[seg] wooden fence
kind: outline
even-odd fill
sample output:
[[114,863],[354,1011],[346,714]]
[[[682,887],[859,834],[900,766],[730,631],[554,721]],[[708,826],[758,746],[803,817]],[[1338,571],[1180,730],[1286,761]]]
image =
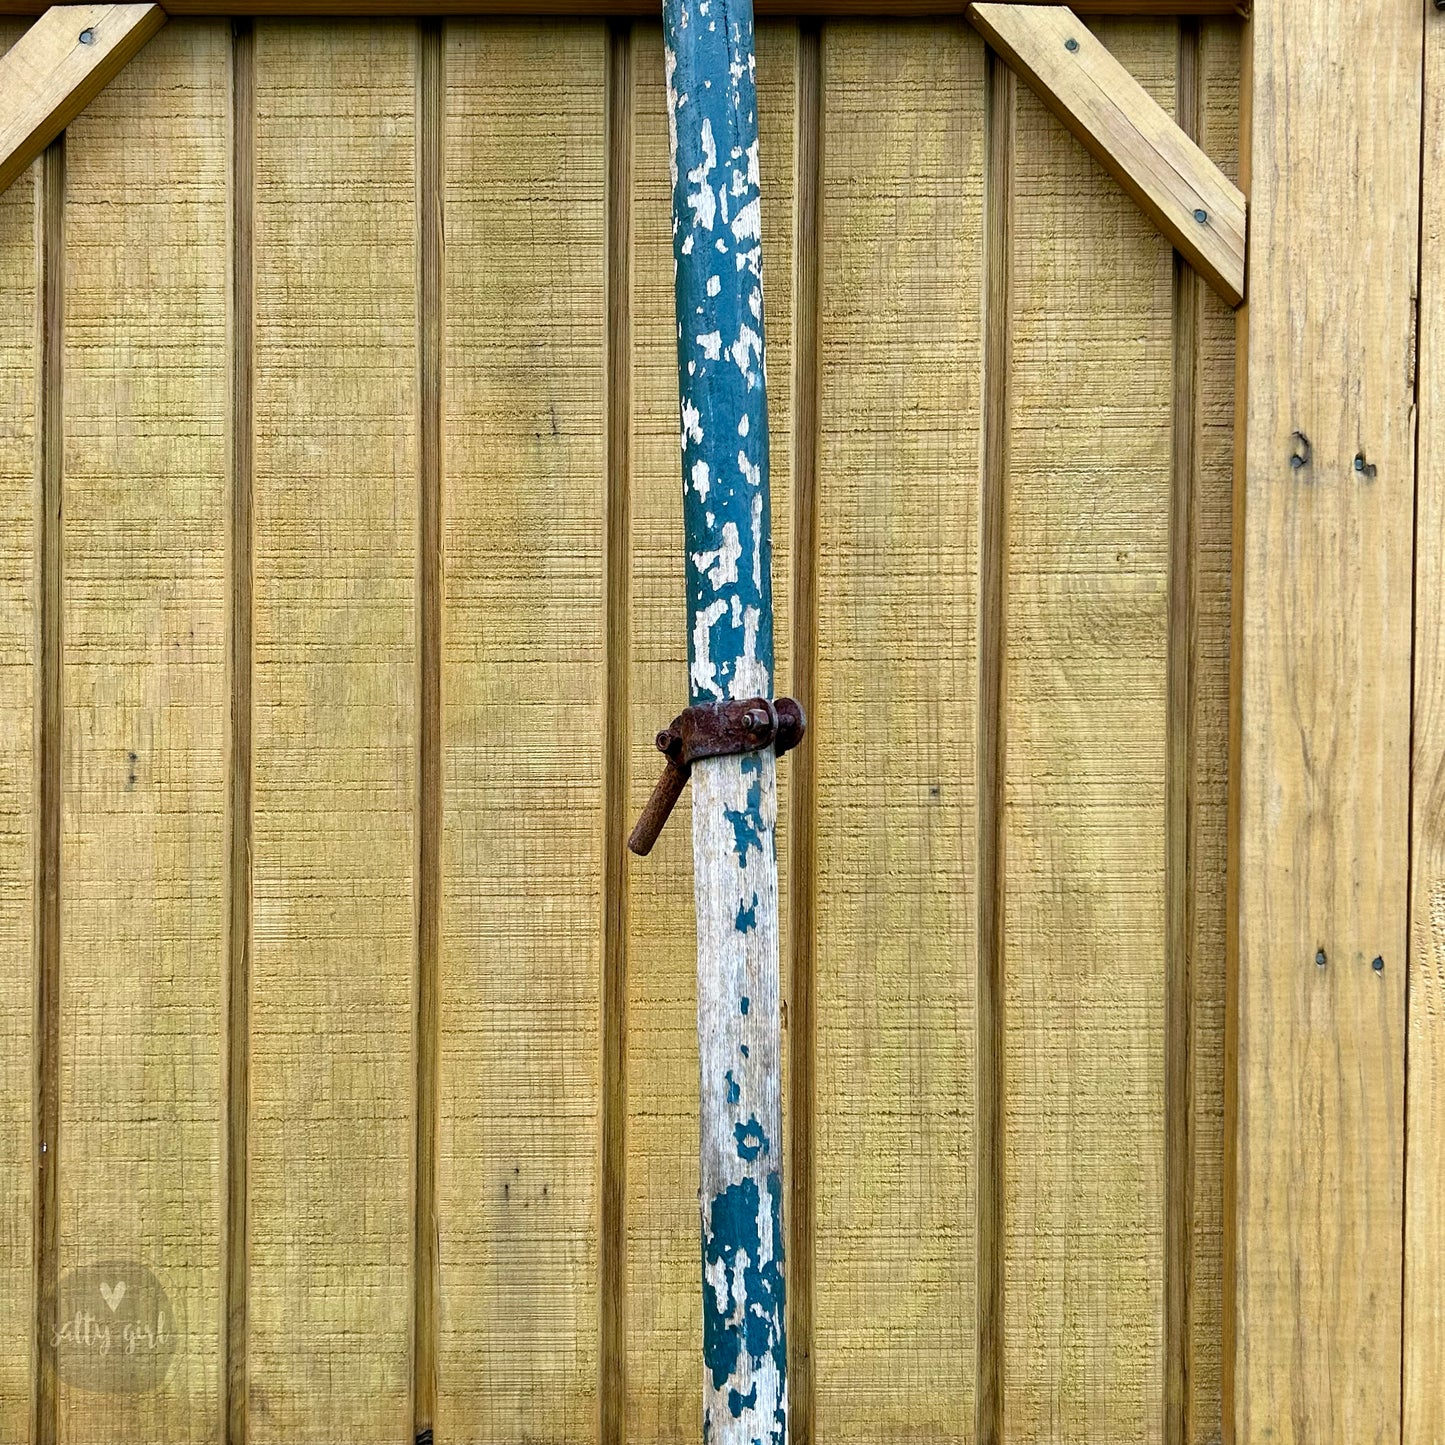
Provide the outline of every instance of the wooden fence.
[[[685,667],[664,78],[652,24],[175,20],[0,202],[0,1438],[92,1442],[269,1441],[403,1442],[434,1422],[437,1442],[690,1441],[698,1432],[700,1376],[692,895],[685,819],[641,862],[621,842],[659,767],[650,737],[684,700]],[[783,763],[790,1325],[796,1445],[971,1441],[1209,1444],[1221,1427],[1226,776],[1234,323],[1114,184],[961,23],[772,22],[758,36],[781,687],[809,705],[810,741]],[[1097,22],[1130,71],[1233,173],[1240,39],[1234,21]],[[94,1329],[168,1309],[174,1336],[103,1360],[75,1301],[103,1284]]]

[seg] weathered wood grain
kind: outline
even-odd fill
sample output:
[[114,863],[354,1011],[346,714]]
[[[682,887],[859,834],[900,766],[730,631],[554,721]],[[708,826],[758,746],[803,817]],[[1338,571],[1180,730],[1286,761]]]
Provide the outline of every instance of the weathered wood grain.
[[446,212],[443,678],[444,798],[440,1179],[442,1317],[438,1438],[459,1441],[594,1441],[597,1428],[599,1140],[605,525],[603,240],[605,33],[600,23],[567,27],[457,23],[446,28],[445,204]]
[[822,174],[819,348],[817,708],[810,737],[817,771],[817,1196],[814,1366],[817,1439],[973,1438],[975,945],[974,846],[984,46],[965,26],[827,25],[822,36]]
[[[670,156],[690,707],[773,696],[774,654],[769,428],[764,343],[760,144],[753,12],[748,3],[708,20],[709,1],[664,0],[663,22]],[[783,1227],[782,1010],[776,829],[778,802],[775,750],[765,747],[760,755],[704,759],[691,770],[700,1074],[700,1168],[703,1436],[719,1445],[749,1445],[759,1436],[787,1435],[786,1269]]]
[[[1162,1420],[1165,710],[1173,281],[1172,253],[1127,196],[1108,190],[1097,167],[1030,93],[1018,95],[1006,576],[1005,763],[1005,1438],[1019,1442],[1154,1439]],[[1171,109],[1178,40],[1172,25],[1101,25],[1099,35],[1161,103]]]
[[[35,793],[39,558],[37,554],[38,495],[35,480],[38,368],[36,206],[38,164],[0,197],[0,394],[6,401],[0,412],[0,1019],[0,1178],[7,1182],[0,1192],[0,1438],[24,1440],[30,1432],[33,1361],[33,1222],[32,1203],[35,1055],[33,1030],[36,897]],[[0,24],[0,49],[8,48],[25,29],[19,24]]]
[[140,3],[113,5],[79,5],[51,7],[0,59],[0,192],[5,189],[90,102],[165,23],[166,13],[156,4]]
[[1213,160],[1067,7],[988,3],[969,5],[969,18],[1031,86],[1047,106],[1118,181],[1197,270],[1232,305],[1244,296],[1245,198]]
[[1445,918],[1445,33],[1433,16],[1425,34],[1425,51],[1419,347],[1419,466],[1415,542],[1414,715],[1408,1015],[1408,1070],[1404,1306],[1403,1445],[1435,1445],[1445,1434],[1445,1244],[1441,1213],[1445,1190]]
[[415,29],[409,25],[275,26],[256,27],[256,406],[254,534],[254,937],[252,958],[250,1420],[253,1442],[310,1438],[389,1441],[410,1437],[415,902],[418,686]]
[[[225,910],[227,479],[227,27],[213,21],[175,28],[139,59],[71,126],[66,142],[63,695],[65,748],[62,846],[59,1258],[62,1318],[72,1314],[66,1272],[112,1261],[110,1285],[143,1297],[141,1270],[159,1279],[175,1336],[175,1359],[159,1385],[146,1347],[113,1350],[104,1366],[77,1366],[78,1347],[60,1343],[59,1440],[188,1441],[209,1430],[218,1411],[219,1238],[221,1217],[222,975]],[[131,1320],[130,1306],[93,1291],[80,1301],[104,1320]],[[139,126],[149,137],[143,148],[129,138]]]
[[[697,1432],[701,1334],[697,1208],[698,1064],[690,800],[685,797],[647,860],[628,858],[628,901],[627,1440],[640,1442],[686,1438]],[[660,30],[638,25],[633,34],[632,494],[629,823],[641,809],[661,767],[652,736],[685,704],[688,674],[672,275],[666,98]],[[778,689],[786,691],[789,585],[791,268],[796,29],[782,24],[759,26],[757,77],[761,125],[762,213],[773,467],[774,575]],[[780,816],[786,816],[786,761],[780,786]]]
[[1366,1445],[1400,1438],[1401,1318],[1413,507],[1415,480],[1415,371],[1423,5],[1396,0],[1364,8],[1287,0],[1256,8],[1251,30],[1252,105],[1245,149],[1251,200],[1250,289],[1234,565],[1238,611],[1233,873],[1237,991],[1236,1141],[1233,1228],[1233,1433],[1240,1445],[1348,1440]]

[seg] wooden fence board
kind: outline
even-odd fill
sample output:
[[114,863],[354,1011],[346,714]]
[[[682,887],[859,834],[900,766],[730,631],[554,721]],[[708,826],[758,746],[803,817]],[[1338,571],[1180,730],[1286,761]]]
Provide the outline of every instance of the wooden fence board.
[[[0,1121],[0,1178],[8,1182],[0,1197],[0,1438],[22,1440],[28,1436],[31,1407],[33,1312],[33,1223],[31,1182],[33,1171],[35,872],[35,745],[38,605],[37,502],[35,457],[38,372],[35,218],[37,165],[0,197],[0,394],[6,401],[0,412],[0,735],[6,742],[0,750]],[[0,49],[9,47],[25,27],[13,23],[0,28]]]
[[[227,77],[229,33],[214,22],[169,31],[73,124],[66,140],[62,679],[64,746],[62,850],[59,1252],[61,1323],[82,1305],[107,1324],[138,1319],[145,1269],[156,1274],[173,1313],[175,1360],[159,1385],[143,1341],[133,1355],[117,1342],[106,1363],[77,1364],[81,1346],[61,1340],[60,1441],[184,1441],[208,1430],[218,1411],[218,1332],[225,866],[227,426]],[[72,1300],[65,1275],[104,1264],[115,1266]]]
[[[686,805],[646,863],[614,847],[658,773],[651,733],[681,704],[686,676],[662,43],[657,27],[466,20],[447,25],[258,24],[255,33],[255,451],[254,606],[254,959],[250,1113],[250,1314],[233,1341],[250,1371],[250,1439],[408,1440],[424,1422],[427,1340],[440,1346],[438,1439],[673,1441],[695,1434],[699,1385],[694,950]],[[793,894],[812,903],[814,1008],[803,1048],[812,1050],[813,1215],[787,1224],[812,1244],[813,1408],[793,1418],[799,1441],[974,1440],[978,1250],[1002,1251],[1006,1439],[1161,1439],[1175,1360],[1186,1378],[1181,1445],[1215,1445],[1220,1413],[1224,723],[1227,656],[1231,318],[1205,295],[1184,330],[1169,251],[1104,175],[1022,90],[1012,167],[1013,371],[982,377],[982,303],[1002,304],[985,252],[985,51],[963,23],[769,22],[759,28],[780,692],[794,633],[814,657],[815,872]],[[177,22],[88,111],[71,136],[65,608],[69,748],[65,774],[62,1267],[127,1234],[185,1305],[188,1355],[154,1396],[118,1401],[62,1385],[62,1439],[188,1438],[217,1418],[222,1226],[227,546],[227,29]],[[36,821],[36,266],[31,181],[0,198],[0,726],[17,739],[0,760],[0,977],[12,978],[0,1073],[14,1187],[0,1203],[0,1435],[28,1432]],[[1005,952],[1002,1235],[975,1238],[978,1038],[979,820],[1001,837]],[[1192,41],[1202,143],[1223,166],[1234,145],[1236,25],[1099,25],[1100,35],[1168,108]],[[437,1132],[412,1111],[432,1067],[415,1045],[427,890],[439,888]],[[816,641],[792,620],[795,453],[815,480]],[[1005,717],[978,717],[987,549],[1004,558]],[[427,700],[422,499],[441,488],[440,702]],[[606,90],[631,65],[631,179],[610,211]],[[608,265],[630,327],[630,382],[608,408]],[[820,234],[794,245],[813,171],[804,146],[821,56]],[[992,465],[1007,511],[986,520],[978,487],[983,412],[1012,422]],[[818,264],[817,335],[793,335],[798,259]],[[424,1191],[435,1146],[440,1292],[428,1303]],[[141,1077],[142,1106],[74,1068],[77,1050]],[[1191,654],[1184,721],[1166,710],[1166,638]],[[1005,806],[977,796],[977,747],[1002,748]],[[88,1179],[125,1152],[130,1166],[105,1186],[99,1222],[80,1213]],[[446,260],[428,270],[420,220],[445,199]],[[1426,1156],[1412,1223],[1417,1273],[1429,1274]],[[1429,1110],[1430,999],[1420,992],[1418,1097]],[[820,414],[793,419],[793,378],[816,366]],[[1184,1017],[1187,1074],[1166,1074],[1166,1021]],[[1167,1268],[1185,1276],[1184,1314],[1164,1316]],[[1165,1257],[1165,1213],[1186,1208],[1184,1244]],[[1167,526],[1189,508],[1182,583]],[[607,1099],[618,1122],[610,1171],[598,1149]],[[117,795],[106,757],[143,764]],[[625,966],[605,1007],[603,950]],[[422,842],[429,816],[442,824],[439,868]],[[1430,1379],[1425,1295],[1416,1375]],[[629,480],[631,527],[608,542]],[[440,149],[418,137],[445,104]],[[149,718],[156,746],[126,741]]]
[[1238,599],[1233,873],[1237,956],[1237,1086],[1233,1253],[1233,1429],[1239,1445],[1347,1440],[1368,1445],[1400,1438],[1408,821],[1415,414],[1414,378],[1423,4],[1395,0],[1365,8],[1284,0],[1257,8],[1251,25],[1250,276],[1235,583]]
[[411,1437],[413,1014],[417,679],[415,29],[407,24],[266,25],[256,28],[256,393],[254,563],[254,931],[252,987],[250,1412],[254,1442],[317,1438],[388,1442]]
[[[628,1060],[627,1297],[628,1441],[672,1440],[696,1431],[702,1372],[697,1157],[698,1145],[695,943],[688,800],[686,796],[648,859],[628,858]],[[628,794],[631,818],[640,810],[661,769],[652,735],[686,703],[687,664],[668,160],[666,97],[660,28],[640,25],[633,32],[632,332],[630,750]],[[789,396],[791,225],[796,28],[759,26],[757,82],[760,108],[767,358],[770,398],[777,670],[780,688],[788,678]],[[779,818],[786,809],[786,780],[780,784]]]
[[605,32],[601,26],[456,24],[446,30],[445,198],[447,203],[443,664],[445,831],[442,907],[440,1188],[442,1316],[440,1440],[582,1441],[596,1439],[602,742],[604,657],[603,238]]
[[[1022,1442],[1153,1439],[1162,1415],[1165,678],[1173,301],[1171,251],[1126,197],[1101,185],[1093,162],[1029,93],[1018,97],[1005,633],[1005,1171],[1005,1439]],[[1177,40],[1172,25],[1100,25],[1099,34],[1166,109],[1172,109]]]
[[817,1197],[814,1367],[818,1439],[972,1439],[975,906],[973,876],[983,143],[983,45],[967,28],[829,24],[822,39],[822,224],[819,274],[818,609],[817,705],[810,742],[817,772]]

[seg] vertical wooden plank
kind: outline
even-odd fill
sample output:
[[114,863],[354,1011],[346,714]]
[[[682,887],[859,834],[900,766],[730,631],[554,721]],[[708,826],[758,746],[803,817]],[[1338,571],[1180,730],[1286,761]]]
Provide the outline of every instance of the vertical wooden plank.
[[227,427],[228,29],[217,22],[171,26],[76,120],[67,137],[64,473],[64,775],[62,848],[59,1318],[63,1329],[85,1311],[97,1325],[58,1342],[60,1440],[166,1442],[209,1434],[219,1411],[218,1337],[225,874]]
[[[1156,1440],[1163,1420],[1164,1037],[1166,674],[1173,287],[1172,253],[1150,224],[1029,92],[1018,94],[1009,498],[1006,553],[1005,768],[1005,1439],[1020,1441]],[[1178,33],[1171,23],[1100,24],[1097,34],[1166,109],[1172,109]]]
[[[691,822],[686,795],[650,857],[628,859],[628,1038],[627,1301],[628,1441],[687,1439],[697,1432],[702,1375],[697,1194],[698,1082]],[[659,27],[638,25],[633,32],[633,82],[631,597],[629,827],[655,782],[662,762],[651,742],[658,728],[686,705],[687,661],[681,500],[678,467],[678,413],[665,80]],[[792,235],[797,29],[792,24],[764,22],[756,35],[772,480],[773,568],[777,691],[789,686],[791,459]],[[786,898],[786,828],[779,828],[780,891]],[[787,818],[786,762],[780,768],[779,819]],[[788,936],[785,916],[779,923],[784,951]]]
[[814,1367],[817,1439],[973,1439],[975,958],[974,840],[984,68],[983,43],[962,25],[826,25],[822,39],[822,168],[819,351],[817,707],[811,734],[817,772],[817,1209]]
[[601,25],[454,23],[445,30],[446,289],[443,654],[444,819],[441,960],[441,1304],[439,1439],[462,1442],[595,1440],[597,1427],[599,1040],[605,506],[603,233],[605,32]]
[[[1184,1307],[1186,1376],[1184,1440],[1192,1445],[1211,1445],[1220,1437],[1223,1293],[1224,1132],[1223,1128],[1228,758],[1228,713],[1234,394],[1234,315],[1210,289],[1199,286],[1193,365],[1192,518],[1192,618],[1188,641],[1192,662],[1187,894],[1189,1044],[1189,1177],[1190,1234]],[[1234,20],[1204,22],[1199,26],[1197,76],[1201,145],[1232,179],[1237,171],[1240,27]]]
[[[0,736],[6,740],[0,755],[0,1120],[0,1177],[8,1182],[0,1197],[0,1439],[26,1440],[30,1434],[34,1304],[32,1288],[32,1189],[34,1047],[36,716],[38,593],[36,454],[37,324],[37,260],[34,219],[39,162],[0,197]],[[0,53],[9,47],[26,28],[19,22],[0,25]]]
[[417,530],[415,28],[406,24],[330,22],[316,25],[267,24],[256,28],[254,651],[254,923],[252,964],[250,1402],[253,1441],[317,1438],[391,1442],[411,1437],[414,874],[416,856]]
[[1408,1016],[1408,1069],[1404,1307],[1403,1445],[1436,1445],[1445,1435],[1445,1241],[1441,1227],[1441,1201],[1445,1194],[1445,921],[1445,27],[1445,17],[1431,16],[1426,23],[1425,49],[1419,338],[1419,427],[1416,536],[1414,718]]
[[1233,1416],[1236,1440],[1381,1442],[1400,1438],[1402,1227],[1413,508],[1415,476],[1414,305],[1418,268],[1423,4],[1414,0],[1353,7],[1284,0],[1257,8],[1251,23],[1252,113],[1245,149],[1251,198],[1249,296],[1236,541],[1237,637],[1233,886],[1237,980]]

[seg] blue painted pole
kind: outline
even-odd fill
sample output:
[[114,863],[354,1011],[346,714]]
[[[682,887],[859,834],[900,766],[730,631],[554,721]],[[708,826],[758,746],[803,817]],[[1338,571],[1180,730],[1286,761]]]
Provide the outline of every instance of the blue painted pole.
[[[752,0],[664,0],[664,35],[672,164],[673,222],[691,703],[773,695],[773,626],[758,147]],[[698,762],[692,769],[695,890],[697,904],[704,1388],[703,1437],[712,1445],[783,1445],[787,1438],[786,1364],[781,1159],[781,1098],[775,759],[771,750]]]

